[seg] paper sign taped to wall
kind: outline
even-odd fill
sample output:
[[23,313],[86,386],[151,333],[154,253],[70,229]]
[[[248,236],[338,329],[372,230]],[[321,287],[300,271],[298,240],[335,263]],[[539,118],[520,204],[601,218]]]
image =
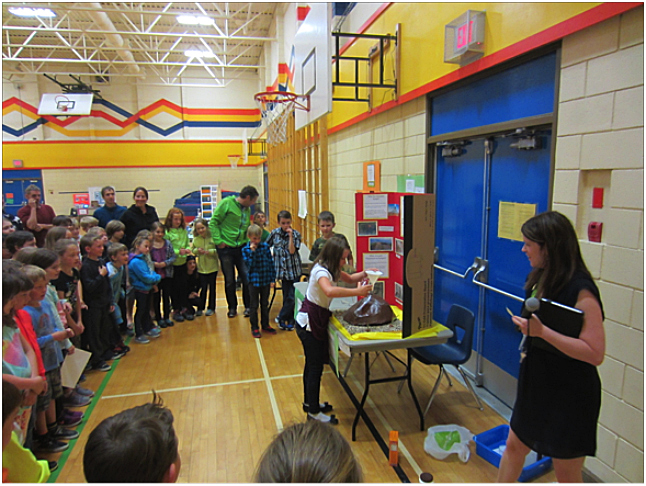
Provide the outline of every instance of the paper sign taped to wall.
[[519,241],[523,241],[521,230],[522,225],[529,219],[536,214],[536,204],[527,204],[499,201],[499,208],[498,237]]

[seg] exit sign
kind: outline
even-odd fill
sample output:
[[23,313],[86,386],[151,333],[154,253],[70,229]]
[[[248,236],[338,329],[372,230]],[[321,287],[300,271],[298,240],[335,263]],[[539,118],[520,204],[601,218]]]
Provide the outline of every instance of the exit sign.
[[445,50],[444,61],[448,63],[455,63],[464,65],[484,55],[485,12],[469,10],[464,14],[445,26]]

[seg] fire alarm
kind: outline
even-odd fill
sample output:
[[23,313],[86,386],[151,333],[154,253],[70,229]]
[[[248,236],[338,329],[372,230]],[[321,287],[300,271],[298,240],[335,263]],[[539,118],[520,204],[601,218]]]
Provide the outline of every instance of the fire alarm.
[[602,230],[603,222],[591,222],[588,226],[588,237],[590,242],[601,242]]

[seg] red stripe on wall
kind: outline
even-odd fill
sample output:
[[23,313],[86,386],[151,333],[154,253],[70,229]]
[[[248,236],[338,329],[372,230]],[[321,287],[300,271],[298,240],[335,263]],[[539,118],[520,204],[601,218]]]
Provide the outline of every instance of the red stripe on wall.
[[411,91],[403,95],[396,101],[391,101],[377,107],[370,112],[359,115],[328,130],[328,134],[332,134],[395,107],[484,70],[545,45],[582,30],[643,5],[643,3],[634,2],[628,3],[605,3],[562,22],[496,52]]
[[30,144],[110,144],[124,144],[143,143],[166,144],[201,144],[205,143],[214,144],[220,144],[241,143],[243,140],[74,140],[70,141],[59,140],[55,141],[3,141],[2,145],[17,144],[23,145]]

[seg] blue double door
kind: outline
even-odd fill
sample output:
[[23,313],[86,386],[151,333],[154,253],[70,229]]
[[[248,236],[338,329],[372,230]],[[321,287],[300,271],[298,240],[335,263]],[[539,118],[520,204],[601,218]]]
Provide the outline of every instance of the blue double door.
[[555,100],[557,53],[553,52],[431,99],[430,146],[436,203],[436,262],[434,292],[434,319],[443,323],[452,304],[460,304],[476,314],[476,325],[472,357],[466,366],[477,382],[510,406],[514,403],[520,356],[518,349],[521,337],[505,308],[517,314],[521,310],[525,279],[531,268],[522,250],[522,242],[508,236],[509,223],[514,219],[507,216],[500,220],[501,204],[511,210],[534,205],[536,215],[549,209],[553,146],[551,119]]

